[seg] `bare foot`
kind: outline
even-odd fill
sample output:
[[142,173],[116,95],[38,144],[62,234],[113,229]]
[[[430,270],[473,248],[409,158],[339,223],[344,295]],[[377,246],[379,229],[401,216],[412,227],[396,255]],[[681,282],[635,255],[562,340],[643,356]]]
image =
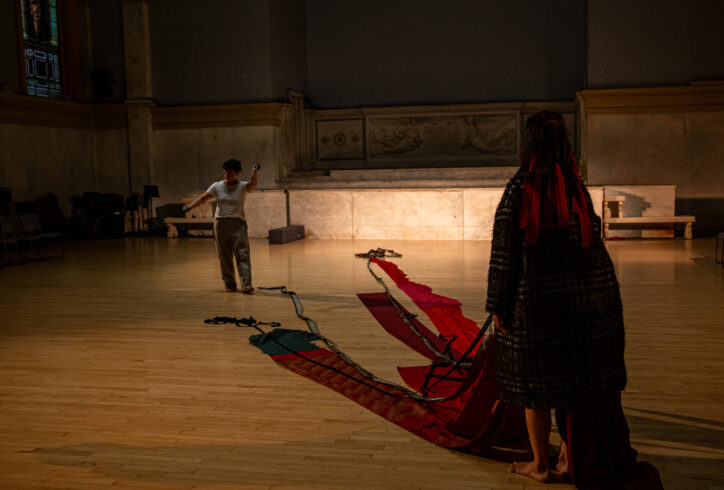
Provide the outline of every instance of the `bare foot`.
[[555,468],[556,472],[561,475],[565,475],[569,473],[569,469],[566,451],[562,451],[559,456],[558,461]]
[[243,290],[242,291],[243,294],[252,295],[254,294],[254,289],[255,288],[251,287]]
[[560,452],[557,463],[555,467],[555,472],[562,476],[569,474],[569,466],[567,456],[567,445],[563,439],[561,442],[561,447]]
[[528,462],[513,462],[509,468],[510,472],[522,475],[544,483],[552,481],[551,478],[551,471],[547,468],[540,468],[533,460]]

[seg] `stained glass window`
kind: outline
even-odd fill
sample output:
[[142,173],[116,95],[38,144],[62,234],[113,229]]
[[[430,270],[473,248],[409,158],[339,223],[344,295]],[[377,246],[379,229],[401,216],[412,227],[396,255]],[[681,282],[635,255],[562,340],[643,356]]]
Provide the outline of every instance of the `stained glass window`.
[[20,4],[23,32],[27,90],[28,95],[53,98],[62,96],[59,51],[58,26],[56,0],[19,0]]

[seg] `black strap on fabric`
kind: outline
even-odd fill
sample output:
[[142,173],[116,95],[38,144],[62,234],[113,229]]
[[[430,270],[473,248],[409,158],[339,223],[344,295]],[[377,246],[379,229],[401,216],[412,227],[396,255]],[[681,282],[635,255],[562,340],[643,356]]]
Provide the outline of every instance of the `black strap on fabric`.
[[400,316],[410,329],[423,343],[430,351],[436,355],[439,361],[445,361],[451,364],[456,360],[451,355],[450,345],[455,340],[455,336],[448,337],[440,336],[441,339],[447,343],[444,351],[440,352],[430,340],[418,330],[411,320],[417,316],[403,310],[400,304],[395,300],[383,279],[376,274],[372,269],[372,261],[368,259],[367,266],[368,270],[373,277],[383,288],[390,302],[397,311]]
[[[438,378],[436,382],[429,386],[427,389],[431,388],[443,381],[451,379],[450,376],[454,371],[459,369],[460,364],[464,362],[470,363],[471,359],[468,357],[472,351],[483,338],[492,322],[492,314],[490,314],[479,331],[476,336],[462,356],[453,364],[445,375],[442,376],[434,375]],[[431,373],[434,372],[436,365],[431,366]]]
[[204,320],[204,323],[209,324],[233,324],[239,327],[253,327],[261,325],[269,326],[273,328],[280,327],[282,323],[276,322],[264,322],[258,321],[251,316],[247,318],[223,317],[215,317],[212,319],[208,319]]
[[319,329],[315,321],[303,314],[303,308],[299,300],[297,295],[294,291],[290,291],[284,286],[278,286],[276,287],[258,287],[259,290],[280,290],[282,294],[289,296],[293,302],[297,316],[306,323],[310,331],[316,335],[321,336]]
[[361,258],[371,258],[375,257],[379,258],[390,257],[401,257],[402,255],[390,249],[378,248],[376,249],[371,249],[365,253],[356,253],[355,256]]

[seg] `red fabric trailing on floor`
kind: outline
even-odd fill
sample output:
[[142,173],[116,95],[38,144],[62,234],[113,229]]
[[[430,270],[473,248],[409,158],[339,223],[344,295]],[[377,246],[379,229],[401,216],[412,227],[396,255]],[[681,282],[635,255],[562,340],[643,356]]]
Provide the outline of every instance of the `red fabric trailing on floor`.
[[[365,306],[386,331],[420,354],[433,361],[438,357],[425,343],[422,339],[412,331],[410,327],[400,316],[395,304],[406,314],[410,314],[404,307],[395,301],[390,299],[386,293],[361,293],[357,295]],[[439,352],[446,352],[446,343],[433,332],[415,318],[411,316],[410,321],[421,335],[425,337]],[[452,351],[449,356],[455,360],[461,354],[456,351]]]
[[[444,397],[452,395],[457,391],[460,385],[460,380],[445,380],[438,382],[439,378],[433,377],[427,384],[429,388],[425,390],[425,379],[428,375],[443,376],[450,371],[450,366],[446,365],[439,365],[432,368],[428,366],[404,367],[398,367],[397,370],[401,377],[409,387],[426,395],[432,397]],[[456,379],[463,378],[469,374],[467,370],[460,369],[453,372],[450,376]]]
[[369,259],[384,270],[400,289],[406,293],[413,301],[428,317],[441,334],[446,336],[455,335],[458,340],[453,347],[460,353],[464,352],[475,338],[479,330],[477,324],[463,315],[460,307],[461,303],[455,299],[435,294],[429,286],[410,281],[404,272],[399,269],[395,264],[376,258]]
[[[518,426],[525,427],[523,418],[516,424],[503,424],[504,421],[516,416],[516,408],[506,407],[496,401],[487,412],[477,412],[474,418],[477,422],[477,427],[469,428],[470,437],[462,437],[449,429],[450,423],[455,421],[459,413],[450,402],[421,403],[407,396],[396,396],[399,392],[383,384],[365,379],[349,364],[336,354],[325,349],[320,349],[301,353],[307,360],[295,354],[286,354],[271,356],[274,360],[290,370],[326,386],[336,391],[382,417],[428,441],[444,447],[481,455],[486,454],[501,441],[509,443],[513,432],[508,428]],[[364,381],[368,386],[357,381]]]
[[[301,353],[306,357],[325,366],[331,367],[348,375],[348,377],[334,370],[313,363],[299,357],[291,355],[273,356],[274,360],[290,370],[326,386],[336,391],[380,416],[413,433],[424,439],[444,447],[462,448],[469,442],[453,434],[445,429],[445,421],[427,406],[405,396],[395,396],[398,392],[382,384],[366,380],[355,369],[336,354],[323,348],[319,350]],[[355,379],[366,382],[382,391],[358,383]]]
[[588,399],[582,399],[570,407],[556,410],[556,424],[568,446],[568,462],[571,479],[579,490],[632,490],[636,489],[663,490],[663,486],[657,469],[649,463],[637,461],[637,452],[631,447],[629,428],[621,404],[621,392],[613,391]]
[[[272,355],[273,360],[294,372],[327,386],[382,417],[428,441],[444,447],[505,461],[532,460],[523,407],[505,406],[497,398],[495,362],[495,337],[488,339],[485,348],[478,348],[471,363],[453,368],[441,360],[401,317],[397,307],[406,315],[408,311],[386,293],[357,294],[359,298],[386,331],[425,357],[440,363],[432,366],[400,367],[397,371],[408,386],[428,398],[450,397],[449,400],[426,402],[417,400],[392,387],[367,379],[340,356],[326,349],[310,349],[303,352]],[[636,452],[630,447],[628,426],[621,406],[620,391],[600,395],[594,400],[580,400],[577,405],[556,411],[557,426],[567,442],[570,474],[578,489],[662,489],[658,471],[649,464],[636,461]],[[462,315],[459,302],[433,293],[429,287],[409,281],[404,273],[392,263],[372,258],[428,316],[441,334],[457,336],[450,347],[453,359],[460,359],[479,331],[477,325]],[[410,320],[418,332],[441,353],[448,345],[412,316]],[[283,345],[287,342],[281,337],[271,340]]]

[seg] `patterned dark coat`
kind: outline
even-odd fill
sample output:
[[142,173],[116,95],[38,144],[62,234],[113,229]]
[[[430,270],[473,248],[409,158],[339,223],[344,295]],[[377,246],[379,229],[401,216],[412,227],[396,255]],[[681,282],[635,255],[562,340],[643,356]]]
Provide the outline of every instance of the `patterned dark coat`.
[[578,216],[571,211],[571,226],[547,232],[542,230],[537,244],[525,245],[523,231],[518,227],[523,184],[528,173],[521,170],[509,182],[496,212],[488,279],[487,311],[498,315],[508,335],[496,335],[496,362],[498,389],[501,401],[530,408],[549,408],[564,407],[572,400],[609,390],[623,390],[626,383],[624,360],[624,331],[621,299],[613,265],[600,237],[600,219],[594,214],[589,193],[585,194],[593,235],[593,244],[587,248],[582,248]]

